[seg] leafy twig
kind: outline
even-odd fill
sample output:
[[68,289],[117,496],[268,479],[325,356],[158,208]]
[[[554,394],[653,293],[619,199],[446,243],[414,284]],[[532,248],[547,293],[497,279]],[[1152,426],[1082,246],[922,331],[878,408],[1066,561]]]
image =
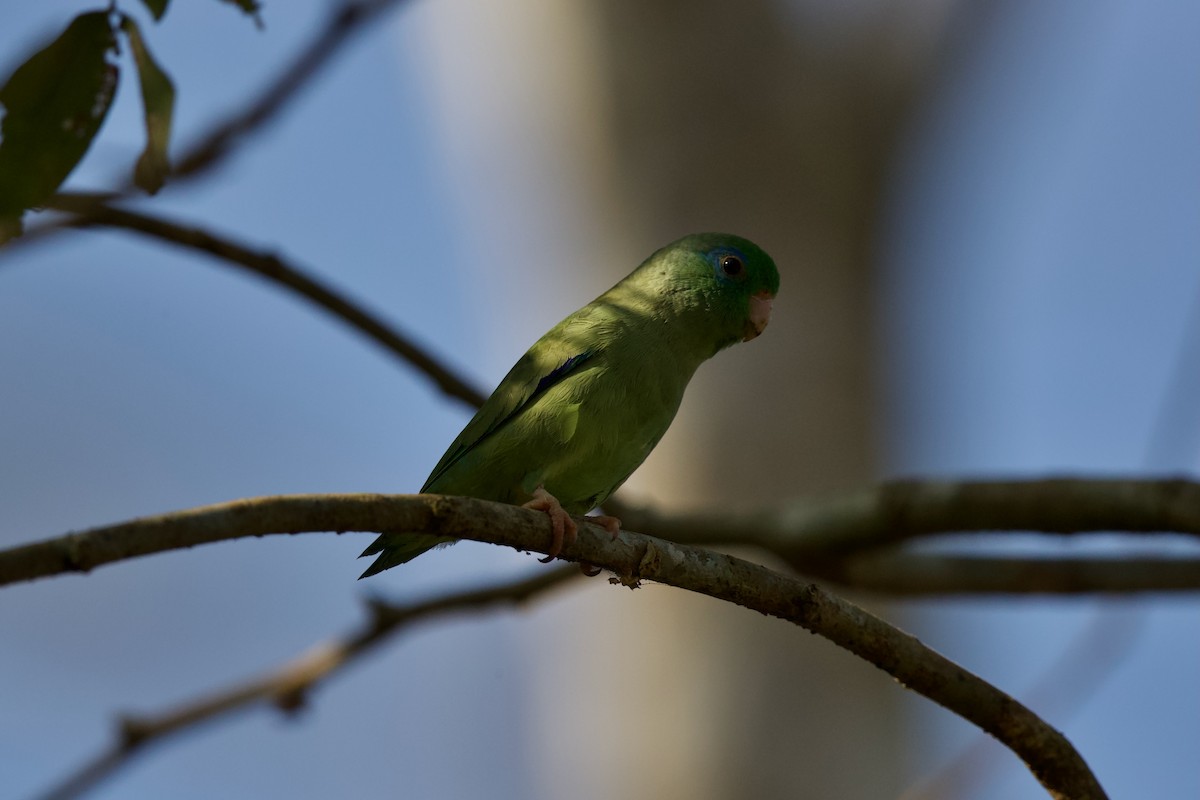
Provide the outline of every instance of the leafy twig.
[[[235,146],[278,116],[301,92],[367,24],[399,5],[402,0],[347,0],[333,9],[327,22],[310,42],[300,50],[265,88],[242,108],[215,124],[177,158],[166,180],[176,183],[199,176],[217,166],[234,150]],[[53,220],[34,227],[22,236],[8,241],[2,249],[11,253],[22,247],[55,235],[68,225],[63,220]],[[130,180],[115,191],[106,193],[113,200],[126,198],[139,191]]]

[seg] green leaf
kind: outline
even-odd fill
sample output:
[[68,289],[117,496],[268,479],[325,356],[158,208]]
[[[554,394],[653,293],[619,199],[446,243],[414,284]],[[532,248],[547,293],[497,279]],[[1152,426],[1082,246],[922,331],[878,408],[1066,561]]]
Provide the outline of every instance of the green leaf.
[[0,245],[11,239],[15,238],[22,233],[22,228],[20,216],[0,216]]
[[117,46],[108,12],[102,11],[78,15],[58,38],[21,64],[0,89],[0,105],[5,113],[0,124],[0,240],[20,232],[20,218],[25,210],[46,202],[84,156],[108,113],[117,84],[118,68],[107,59]]
[[259,28],[264,27],[259,13],[262,7],[260,0],[221,0],[224,2],[235,5],[239,8],[247,15],[252,17]]
[[154,194],[161,188],[170,169],[168,157],[168,146],[172,122],[175,97],[174,84],[149,53],[139,28],[133,19],[127,16],[122,19],[122,28],[128,39],[139,75],[147,140],[146,145],[135,167],[134,179],[136,184],[148,193]]
[[143,4],[149,9],[155,21],[161,20],[165,12],[170,0],[142,0]]

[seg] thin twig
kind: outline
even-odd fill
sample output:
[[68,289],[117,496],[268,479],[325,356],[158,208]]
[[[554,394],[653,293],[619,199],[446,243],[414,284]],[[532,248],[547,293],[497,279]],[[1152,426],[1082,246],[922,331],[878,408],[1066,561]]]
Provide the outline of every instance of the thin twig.
[[[631,588],[650,580],[707,595],[794,623],[826,638],[892,675],[902,684],[954,712],[1002,742],[1020,758],[1054,798],[1090,799],[1107,797],[1084,761],[1065,737],[1011,697],[878,618],[816,586],[733,557],[626,531],[616,540],[597,525],[581,524],[578,540],[563,549],[562,557],[611,570]],[[15,560],[26,568],[39,567],[44,574],[94,566],[133,552],[145,553],[240,537],[324,530],[427,533],[545,552],[552,538],[548,516],[532,510],[465,497],[368,495],[312,495],[244,500],[143,519],[24,547]],[[12,550],[0,553],[0,583],[12,559]]]
[[474,407],[482,404],[484,396],[408,336],[276,254],[255,250],[232,239],[161,217],[112,206],[93,195],[77,194],[60,194],[50,203],[51,207],[77,215],[68,224],[83,228],[100,226],[124,229],[212,256],[223,263],[241,268],[286,288],[326,311],[405,361],[434,381],[442,392]]
[[450,614],[495,607],[520,605],[580,574],[579,569],[571,565],[540,571],[532,577],[410,604],[395,605],[379,601],[370,602],[371,617],[354,631],[318,645],[267,674],[179,704],[170,709],[154,714],[125,715],[120,718],[118,738],[113,745],[42,796],[40,800],[68,800],[82,795],[153,744],[160,744],[172,735],[234,712],[263,704],[273,705],[290,714],[303,706],[314,688],[379,644],[414,623],[432,620]]
[[334,56],[368,23],[399,5],[402,0],[348,0],[332,10],[329,20],[314,39],[297,53],[265,90],[245,107],[214,126],[178,159],[170,180],[192,177],[212,168],[227,156],[238,142],[274,118],[310,84],[314,77],[331,63]]

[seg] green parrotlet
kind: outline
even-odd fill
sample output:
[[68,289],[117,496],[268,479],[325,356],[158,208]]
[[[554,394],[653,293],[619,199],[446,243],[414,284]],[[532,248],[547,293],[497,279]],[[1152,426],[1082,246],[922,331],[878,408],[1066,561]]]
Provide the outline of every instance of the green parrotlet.
[[[552,521],[553,539],[547,562],[576,538],[576,524],[571,518],[601,505],[647,457],[669,427],[695,369],[721,349],[758,337],[767,324],[780,279],[773,260],[754,243],[731,234],[705,233],[684,237],[655,252],[629,275],[592,302],[565,318],[537,341],[514,366],[437,463],[421,491],[506,502],[545,511]],[[381,534],[361,555],[379,555],[361,577],[367,577],[408,561],[430,549],[456,540],[434,535]],[[617,536],[620,522],[610,517],[594,518]]]

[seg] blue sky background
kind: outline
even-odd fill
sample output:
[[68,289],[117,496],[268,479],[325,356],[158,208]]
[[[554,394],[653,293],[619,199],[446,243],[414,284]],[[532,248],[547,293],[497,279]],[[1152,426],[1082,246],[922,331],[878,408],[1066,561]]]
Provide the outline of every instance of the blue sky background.
[[[1191,41],[1200,27],[1200,10],[1190,3],[1005,4],[913,127],[900,168],[886,240],[888,271],[879,296],[885,334],[891,471],[909,474],[1196,473],[1200,409],[1194,339],[1200,310],[1200,71]],[[926,605],[911,625],[937,647],[940,640],[971,649],[963,662],[1021,697],[1074,638],[1104,615],[1113,647],[1129,647],[1110,676],[1079,713],[1065,716],[1050,711],[1063,697],[1050,697],[1046,712],[1083,752],[1112,796],[1190,797],[1200,792],[1200,773],[1187,766],[1194,754],[1200,698],[1192,678],[1200,662],[1196,599],[989,601]],[[1034,784],[1009,763],[1006,778],[969,794],[981,798],[1032,796]],[[1093,680],[1089,664],[1057,690],[1063,696]],[[1021,552],[1044,544],[1026,539],[991,542],[992,548]],[[971,738],[956,720],[943,725],[950,742]],[[916,720],[944,719],[921,707]],[[1081,546],[1069,543],[1055,550],[1078,554]],[[1112,541],[1090,549],[1120,550]]]
[[[1186,414],[1156,453],[1148,446],[1200,287],[1200,6],[1185,1],[1005,3],[975,48],[960,53],[909,130],[898,160],[878,295],[887,472],[910,474],[1196,471],[1196,419]],[[334,322],[255,279],[169,248],[111,233],[84,231],[0,262],[0,544],[16,544],[110,521],[244,496],[309,491],[413,491],[467,418],[467,411]],[[241,150],[220,174],[154,200],[153,207],[290,255],[426,342],[483,387],[494,385],[535,334],[606,286],[585,274],[574,283],[532,252],[483,264],[489,208],[467,192],[437,114],[425,33],[436,0],[406,8],[350,49],[270,131]],[[366,536],[312,536],[217,545],[4,590],[0,616],[0,776],[6,796],[27,797],[106,745],[116,711],[151,711],[269,667],[359,620],[364,590],[408,598],[531,568],[531,558],[464,543],[379,586],[354,585]],[[261,709],[187,735],[145,756],[91,796],[133,798],[395,796],[513,798],[547,796],[529,713],[538,638],[559,606],[428,627],[409,634],[318,691],[298,725]],[[1130,654],[1079,714],[1055,719],[1085,754],[1113,796],[1198,797],[1194,752],[1200,737],[1200,634],[1196,599],[1153,598],[1134,602],[1109,600],[928,602],[906,605],[905,627],[1018,696],[1095,615],[1145,610]],[[323,2],[267,6],[262,32],[222,3],[177,1],[148,41],[180,86],[177,131],[192,133],[250,96],[323,19]],[[142,138],[136,84],[123,82],[114,111],[72,185],[107,186],[115,163],[134,163]],[[0,0],[0,65],[6,67],[84,6],[74,2]],[[915,697],[910,703],[914,777],[943,762],[975,734]],[[1000,776],[972,798],[1037,796],[1036,785],[1003,753]],[[514,185],[514,203],[551,204],[562,186]],[[553,219],[527,232],[530,242],[554,238]],[[514,298],[549,295],[536,309],[509,307]],[[487,287],[506,285],[503,303],[488,302]]]

